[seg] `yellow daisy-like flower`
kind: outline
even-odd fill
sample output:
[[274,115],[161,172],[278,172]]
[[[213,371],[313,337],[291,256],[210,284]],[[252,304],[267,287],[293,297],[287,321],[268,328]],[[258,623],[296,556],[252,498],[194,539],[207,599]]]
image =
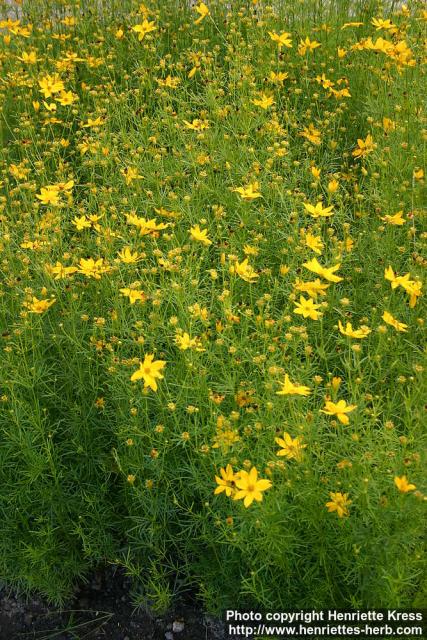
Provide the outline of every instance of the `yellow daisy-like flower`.
[[342,492],[330,492],[331,501],[327,502],[325,506],[328,508],[328,512],[336,512],[339,518],[349,515],[349,510],[348,508],[352,501],[348,499],[348,493],[343,494]]
[[289,459],[294,459],[298,461],[302,460],[303,450],[307,445],[302,443],[301,437],[292,438],[288,432],[284,432],[283,438],[276,437],[275,441],[281,448],[277,453],[278,456],[283,456]]
[[263,492],[270,488],[272,485],[271,481],[266,479],[258,479],[258,472],[255,466],[248,472],[241,470],[236,476],[235,482],[237,490],[233,497],[234,500],[243,499],[245,508],[247,508],[251,505],[253,501],[261,502],[263,498]]
[[158,387],[157,383],[157,379],[162,379],[165,377],[160,373],[166,365],[166,361],[154,361],[154,354],[149,354],[144,356],[144,361],[140,364],[139,369],[132,374],[131,381],[135,381],[143,379],[144,383],[144,388],[150,388],[156,392]]
[[345,425],[349,425],[349,417],[346,415],[351,412],[358,407],[355,405],[347,405],[346,400],[341,400],[336,403],[329,401],[325,401],[325,407],[320,411],[323,413],[330,416],[336,416],[339,421],[340,422]]

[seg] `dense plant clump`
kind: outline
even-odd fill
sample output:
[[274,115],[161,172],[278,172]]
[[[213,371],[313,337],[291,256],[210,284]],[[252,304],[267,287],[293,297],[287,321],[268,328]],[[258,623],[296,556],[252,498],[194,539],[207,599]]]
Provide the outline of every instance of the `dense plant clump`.
[[136,601],[163,610],[181,590],[194,589],[209,612],[238,607],[264,608],[409,606],[422,603],[424,490],[422,429],[425,398],[423,348],[423,202],[426,198],[424,165],[426,141],[425,80],[427,11],[423,2],[392,3],[308,0],[186,3],[167,0],[104,2],[25,0],[4,3],[0,27],[1,101],[0,212],[0,579],[26,590],[36,588],[55,602],[64,602],[80,579],[102,562],[121,564],[134,579]]

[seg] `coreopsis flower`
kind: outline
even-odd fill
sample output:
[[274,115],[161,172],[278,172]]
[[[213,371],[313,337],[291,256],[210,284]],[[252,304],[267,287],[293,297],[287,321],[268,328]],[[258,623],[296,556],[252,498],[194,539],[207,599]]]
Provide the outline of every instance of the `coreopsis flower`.
[[144,19],[142,23],[134,25],[131,29],[138,34],[138,40],[141,41],[144,39],[147,34],[157,29],[157,27],[154,22],[155,21],[151,22],[146,19]]
[[375,27],[377,31],[383,29],[391,32],[392,33],[397,30],[397,26],[393,24],[390,19],[374,18],[372,18],[371,23]]
[[209,129],[209,124],[208,120],[204,119],[193,119],[191,123],[185,120],[183,121],[186,126],[186,128],[196,131],[203,131]]
[[397,226],[402,226],[406,221],[403,217],[403,210],[399,211],[393,215],[386,215],[380,218],[382,220],[389,224]]
[[328,217],[333,215],[333,205],[327,207],[323,207],[322,202],[319,201],[316,205],[312,205],[309,203],[303,203],[303,205],[306,210],[313,218]]
[[17,59],[24,63],[25,64],[36,64],[39,60],[35,51],[25,52],[26,51],[22,52],[22,56],[17,56]]
[[53,278],[56,280],[64,279],[72,275],[78,271],[77,267],[67,266],[62,265],[58,260],[55,265],[46,265],[46,272],[55,277]]
[[410,279],[410,274],[408,273],[402,276],[397,276],[394,272],[393,268],[390,266],[385,269],[384,276],[386,280],[390,281],[392,289],[396,289],[400,285],[406,292],[410,297],[409,306],[411,308],[415,307],[418,297],[422,295],[422,283],[418,281]]
[[291,382],[288,374],[286,374],[280,390],[276,392],[276,395],[296,395],[307,396],[311,394],[311,391],[309,387],[296,383]]
[[235,477],[236,492],[233,496],[233,500],[238,500],[243,499],[244,506],[248,508],[254,501],[261,502],[263,498],[263,492],[269,489],[272,485],[271,481],[266,479],[258,479],[258,472],[256,467],[252,467],[249,472],[242,470]]
[[84,128],[89,128],[96,127],[100,126],[104,124],[104,120],[99,116],[97,118],[93,119],[89,117],[88,118],[86,123],[81,126]]
[[121,288],[119,291],[124,297],[128,297],[130,304],[134,304],[137,302],[143,303],[146,301],[147,297],[143,291],[138,289],[132,288]]
[[274,98],[263,93],[258,99],[253,99],[252,102],[255,106],[258,106],[265,110],[267,109],[274,104],[275,104]]
[[321,237],[312,235],[312,234],[308,232],[305,236],[305,245],[317,254],[321,255],[324,245],[322,241]]
[[68,106],[73,104],[77,101],[79,100],[78,96],[71,91],[61,91],[59,95],[59,96],[56,97],[57,102],[63,106]]
[[327,189],[330,194],[332,194],[336,192],[339,188],[339,181],[334,178],[328,182]]
[[259,183],[256,181],[253,182],[244,187],[238,187],[233,189],[233,192],[236,192],[240,195],[242,199],[247,200],[252,200],[263,196],[258,190],[259,188]]
[[342,492],[330,492],[330,496],[331,500],[324,505],[328,508],[328,513],[336,512],[339,517],[349,516],[349,510],[348,508],[352,501],[348,499],[348,493],[343,494]]
[[308,51],[308,53],[312,53],[315,49],[321,46],[321,43],[318,42],[314,40],[312,41],[311,42],[308,36],[304,39],[306,40],[301,40],[298,46],[298,54],[302,56],[304,56]]
[[85,215],[79,216],[81,217],[75,216],[71,223],[76,227],[77,232],[78,231],[82,231],[85,229],[90,229],[92,226],[91,222]]
[[196,25],[200,24],[206,17],[210,15],[210,11],[206,4],[204,2],[200,2],[197,6],[194,7],[194,10],[199,14],[199,18],[196,19],[194,23]]
[[206,246],[212,245],[212,241],[208,238],[207,233],[208,235],[208,230],[206,229],[200,229],[200,225],[194,225],[194,226],[190,228],[190,235],[193,240],[200,242]]
[[49,299],[51,300],[45,299],[38,299],[33,296],[31,302],[23,302],[23,306],[27,308],[30,313],[41,314],[45,312],[56,302],[55,298]]
[[339,263],[331,267],[324,267],[318,262],[317,258],[313,258],[313,259],[307,262],[303,263],[303,266],[310,271],[322,277],[328,281],[336,283],[341,281],[344,279],[334,274],[340,268],[341,264]]
[[300,437],[292,438],[288,432],[284,432],[283,438],[276,437],[275,441],[281,448],[277,453],[278,456],[283,456],[289,459],[294,459],[298,461],[301,461],[303,454],[303,449],[307,447],[307,445],[302,443],[302,438]]
[[396,486],[400,492],[405,493],[412,491],[416,489],[416,485],[409,482],[405,474],[402,476],[395,476],[394,478],[394,482]]
[[272,40],[277,43],[279,51],[281,50],[283,46],[287,47],[288,48],[292,48],[292,45],[291,34],[287,32],[282,32],[281,34],[277,34],[275,31],[271,32],[269,30],[269,35],[271,39]]
[[40,89],[40,93],[42,93],[45,98],[48,98],[58,93],[59,93],[65,89],[64,84],[60,77],[56,73],[52,76],[48,74],[41,78],[38,82]]
[[156,381],[164,378],[161,372],[166,365],[166,361],[158,360],[154,362],[154,354],[149,354],[144,356],[144,361],[140,362],[139,369],[132,374],[131,381],[135,381],[143,379],[144,383],[144,388],[150,388],[154,391],[157,391],[158,386]]
[[353,329],[351,322],[347,322],[345,327],[345,329],[340,319],[338,323],[339,330],[341,334],[351,338],[362,339],[366,338],[371,332],[371,329],[368,327],[363,325],[358,329]]
[[322,283],[318,277],[315,281],[303,282],[297,281],[294,286],[295,290],[303,293],[307,293],[311,298],[317,298],[318,295],[324,296],[327,290],[330,286],[330,284]]
[[230,267],[230,272],[238,275],[240,278],[249,283],[253,283],[257,280],[259,276],[253,268],[248,262],[248,258],[246,258],[240,263],[236,261],[232,267]]
[[135,226],[139,229],[140,235],[144,236],[147,235],[157,235],[158,231],[166,229],[168,227],[168,223],[157,223],[155,218],[148,220],[142,217],[132,214],[127,214],[126,217],[127,223]]
[[289,76],[290,75],[286,72],[277,72],[271,71],[269,75],[269,78],[272,83],[276,84],[280,84],[284,82]]
[[317,304],[310,298],[306,299],[301,294],[300,298],[300,302],[295,302],[294,314],[302,315],[305,318],[309,318],[314,320],[318,320],[323,314],[317,310],[321,308],[321,304]]
[[59,188],[55,185],[45,187],[41,187],[40,194],[36,194],[36,198],[40,200],[42,204],[47,205],[57,206],[61,204],[59,196]]
[[356,158],[361,158],[366,156],[374,150],[375,146],[371,134],[368,134],[365,140],[361,139],[357,139],[357,147],[353,150],[352,155]]
[[406,332],[407,330],[407,325],[398,321],[397,319],[392,316],[392,314],[387,311],[384,311],[382,318],[386,324],[387,324],[393,327],[399,332]]
[[130,185],[134,182],[132,181],[139,179],[143,179],[143,176],[138,173],[138,170],[133,167],[129,166],[130,167],[124,167],[126,168],[120,170],[120,172],[123,176],[125,180],[126,185]]
[[132,251],[131,247],[126,246],[118,254],[117,261],[126,264],[135,264],[141,261],[145,257],[137,252],[139,251]]
[[101,276],[112,269],[105,263],[103,257],[96,260],[92,258],[87,259],[81,258],[79,264],[78,272],[88,277],[93,278],[97,280],[101,279]]
[[320,411],[327,415],[332,416],[336,416],[339,421],[340,422],[345,425],[348,425],[350,420],[347,414],[351,412],[358,407],[355,405],[347,405],[346,400],[341,400],[336,403],[329,401],[325,401],[325,408]]
[[316,145],[317,146],[321,144],[321,134],[320,130],[316,129],[312,123],[310,123],[308,127],[304,127],[303,131],[299,134],[301,136],[305,138],[310,142]]
[[236,490],[235,479],[235,475],[232,466],[229,464],[227,464],[226,468],[220,468],[220,477],[215,475],[215,480],[218,485],[214,491],[214,495],[218,495],[224,492],[227,497],[231,497]]
[[198,352],[202,352],[206,350],[202,346],[200,338],[198,337],[191,338],[187,331],[182,334],[177,334],[174,339],[175,343],[180,350],[184,350],[193,349]]

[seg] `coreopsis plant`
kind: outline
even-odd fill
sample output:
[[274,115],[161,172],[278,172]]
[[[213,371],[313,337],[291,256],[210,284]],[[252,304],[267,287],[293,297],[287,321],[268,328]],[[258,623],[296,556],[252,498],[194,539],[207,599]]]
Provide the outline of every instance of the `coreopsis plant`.
[[425,253],[425,9],[418,0],[372,7],[372,3],[289,0],[283,12],[277,3],[210,0],[185,3],[162,0],[91,3],[90,13],[76,0],[33,0],[0,5],[0,137],[0,582],[64,603],[97,566],[115,564],[131,577],[137,604],[163,611],[185,590],[191,591],[205,611],[343,608],[421,608],[425,493],[424,289]]

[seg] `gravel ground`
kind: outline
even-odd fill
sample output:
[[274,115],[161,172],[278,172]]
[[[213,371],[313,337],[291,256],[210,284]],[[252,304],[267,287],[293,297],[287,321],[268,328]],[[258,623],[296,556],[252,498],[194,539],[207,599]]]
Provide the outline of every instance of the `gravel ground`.
[[95,573],[89,583],[81,588],[70,603],[61,610],[50,606],[37,596],[26,599],[0,585],[0,640],[209,640],[232,640],[225,632],[225,625],[220,621],[205,615],[193,600],[182,601],[172,610],[162,617],[156,617],[140,609],[135,611],[130,598],[128,579],[119,571],[111,567],[104,571]]

